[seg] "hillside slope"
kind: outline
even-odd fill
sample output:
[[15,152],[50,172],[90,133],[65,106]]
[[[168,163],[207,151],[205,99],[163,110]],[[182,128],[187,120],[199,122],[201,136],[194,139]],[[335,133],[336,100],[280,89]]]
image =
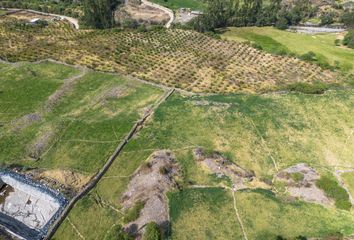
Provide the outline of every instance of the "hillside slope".
[[243,91],[255,92],[275,89],[285,85],[297,82],[314,82],[319,81],[332,83],[340,80],[337,74],[314,65],[295,58],[278,56],[265,53],[242,43],[215,39],[196,32],[181,30],[170,30],[160,29],[143,32],[127,30],[122,31],[116,30],[81,30],[77,31],[64,23],[54,23],[45,28],[27,26],[10,17],[0,19],[0,58],[11,61],[34,60],[50,58],[72,64],[83,65],[98,70],[128,74],[153,82],[194,92],[213,92],[217,93]]

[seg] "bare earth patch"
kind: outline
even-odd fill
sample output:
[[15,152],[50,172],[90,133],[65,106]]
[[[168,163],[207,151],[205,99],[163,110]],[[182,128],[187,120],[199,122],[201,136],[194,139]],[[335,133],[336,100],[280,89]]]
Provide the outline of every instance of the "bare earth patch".
[[90,176],[87,176],[80,173],[75,172],[68,170],[57,169],[47,170],[34,169],[26,172],[25,173],[35,180],[39,182],[44,185],[48,186],[53,189],[55,189],[63,193],[68,197],[72,197],[83,187],[87,184],[90,179]]
[[[327,197],[323,191],[316,186],[316,182],[320,177],[316,170],[310,167],[303,163],[301,163],[288,168],[281,171],[277,174],[276,179],[286,184],[289,194],[293,197],[300,198],[305,201],[310,202],[321,204],[327,206],[334,203]],[[297,178],[293,176],[302,176]]]
[[14,120],[12,123],[12,130],[16,132],[21,130],[27,127],[36,122],[42,121],[40,120],[42,119],[40,115],[41,114],[35,113],[31,113],[23,116],[18,119]]
[[218,177],[226,176],[230,178],[232,182],[235,189],[241,189],[246,188],[245,182],[252,181],[254,176],[255,176],[253,172],[246,170],[234,163],[227,159],[217,152],[208,155],[204,153],[203,149],[199,148],[195,148],[193,152],[195,158],[200,164],[204,166],[213,173],[217,174]]
[[142,232],[142,230],[146,224],[153,221],[157,223],[162,230],[167,230],[169,225],[169,211],[166,193],[174,188],[178,188],[175,179],[179,174],[179,169],[176,163],[174,155],[169,151],[155,151],[150,157],[146,163],[140,167],[134,174],[128,186],[127,191],[123,194],[122,201],[123,210],[126,210],[134,206],[136,203],[141,202],[145,203],[143,209],[141,210],[138,218],[132,222],[128,223],[125,228],[128,233],[139,236]]
[[54,135],[54,132],[49,130],[38,136],[35,140],[28,148],[28,153],[29,157],[35,160],[39,160],[39,159],[44,151],[48,146]]
[[127,19],[132,19],[137,21],[140,22],[151,24],[165,24],[170,19],[168,15],[164,12],[159,9],[155,8],[154,8],[143,3],[139,5],[139,4],[128,3],[119,9],[115,14],[115,19],[120,22],[121,22]]

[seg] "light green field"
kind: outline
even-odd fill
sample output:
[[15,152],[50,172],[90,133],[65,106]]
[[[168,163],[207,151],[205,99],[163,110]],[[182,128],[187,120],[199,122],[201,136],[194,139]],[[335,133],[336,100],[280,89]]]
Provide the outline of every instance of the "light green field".
[[263,50],[273,53],[282,50],[287,50],[295,53],[299,55],[312,51],[318,56],[320,62],[327,62],[333,66],[337,60],[341,69],[345,71],[354,72],[354,50],[352,49],[341,46],[336,46],[334,42],[339,36],[336,34],[320,34],[312,35],[288,32],[276,29],[272,27],[254,27],[236,28],[232,28],[228,28],[221,36],[226,39],[238,41],[250,41],[255,42],[262,46]]
[[204,188],[202,189],[186,189],[182,191],[169,193],[169,198],[170,216],[172,223],[172,239],[225,239],[243,239],[242,231],[236,217],[233,205],[233,199],[231,194],[229,191],[219,188]]
[[[121,77],[107,74],[92,72],[88,73],[83,77],[68,91],[62,97],[51,111],[44,111],[43,107],[49,96],[63,84],[63,79],[79,71],[72,68],[50,63],[35,65],[27,64],[19,68],[5,67],[0,78],[2,94],[0,94],[0,105],[2,109],[1,121],[4,121],[0,138],[0,163],[8,165],[13,164],[50,169],[65,169],[76,170],[87,174],[91,174],[98,170],[106,161],[125,135],[144,112],[144,108],[152,104],[160,95],[162,91],[156,88],[133,81],[128,81]],[[13,121],[24,115],[37,111],[42,116],[40,120],[27,125],[19,130],[14,130]],[[29,153],[37,141],[48,134],[52,136],[45,141],[45,148],[41,153],[38,161],[29,158]],[[121,92],[119,97],[111,97],[107,95],[114,88]]]
[[[136,138],[129,142],[120,155],[92,193],[79,203],[64,223],[57,233],[56,239],[65,239],[73,235],[72,223],[84,237],[95,239],[105,239],[112,227],[121,222],[122,214],[114,209],[121,209],[120,200],[129,182],[129,177],[155,150],[168,149],[173,151],[182,170],[182,177],[179,184],[185,190],[169,194],[172,224],[172,239],[185,239],[192,234],[195,239],[219,238],[230,239],[240,233],[232,215],[232,197],[229,192],[219,193],[224,190],[186,190],[192,185],[219,186],[219,181],[199,167],[193,158],[192,151],[197,145],[209,150],[217,150],[241,166],[255,172],[258,179],[271,179],[276,172],[272,157],[276,162],[278,168],[282,169],[298,163],[306,162],[321,172],[325,169],[333,170],[335,165],[352,166],[353,149],[346,147],[353,144],[354,139],[347,139],[354,125],[352,103],[354,99],[353,89],[344,91],[330,91],[323,95],[287,94],[253,95],[202,96],[186,97],[175,94],[159,107],[155,113],[152,121],[147,122]],[[310,236],[325,236],[333,231],[338,231],[347,234],[354,231],[351,227],[354,223],[350,213],[333,208],[327,209],[314,205],[296,201],[292,203],[279,202],[278,198],[268,200],[261,195],[252,192],[239,194],[238,198],[245,198],[244,211],[254,211],[246,214],[256,215],[261,209],[249,207],[252,198],[257,197],[260,206],[267,206],[266,201],[270,201],[271,210],[256,219],[267,223],[269,214],[275,219],[284,213],[282,220],[288,227],[278,232],[286,237],[303,234]],[[244,223],[249,229],[250,235],[255,237],[262,236],[266,225],[252,228],[253,224],[250,218]],[[269,236],[274,236],[281,225],[279,221],[269,228]],[[197,220],[193,216],[199,212],[204,224],[201,228],[197,226]],[[226,202],[220,205],[219,213],[212,208],[219,198]],[[300,216],[304,216],[304,223],[313,224],[312,228],[306,229]],[[97,199],[103,200],[106,204],[100,204]],[[218,231],[214,225],[222,226]],[[105,219],[96,223],[95,219]],[[220,225],[221,218],[226,222]],[[321,217],[311,217],[317,214]],[[90,228],[95,223],[95,229]]]
[[286,239],[294,239],[299,236],[312,237],[328,237],[340,233],[344,235],[352,234],[354,230],[354,217],[348,212],[339,212],[332,209],[327,209],[319,205],[300,202],[286,202],[277,198],[271,193],[266,191],[255,190],[253,191],[243,191],[237,192],[236,196],[239,213],[245,227],[245,231],[249,239],[261,240],[274,239],[278,236],[282,236]]
[[155,0],[151,1],[161,5],[171,9],[173,10],[177,10],[181,8],[189,8],[193,10],[203,10],[206,6],[206,4],[202,1],[204,0]]
[[345,183],[345,184],[349,190],[352,196],[354,196],[354,172],[345,172],[347,173],[342,173],[341,177],[342,177]]

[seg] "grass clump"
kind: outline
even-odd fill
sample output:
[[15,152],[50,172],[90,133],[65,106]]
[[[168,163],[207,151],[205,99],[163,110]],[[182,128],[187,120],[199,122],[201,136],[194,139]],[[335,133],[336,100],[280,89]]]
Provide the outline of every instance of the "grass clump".
[[122,240],[131,240],[135,239],[131,237],[125,232],[124,233],[123,227],[119,224],[115,226],[114,226],[112,230],[109,232],[105,238],[105,240],[117,240],[115,239]]
[[144,208],[145,204],[144,202],[140,201],[138,201],[134,206],[127,210],[125,215],[123,219],[124,224],[125,223],[128,223],[134,221],[139,218],[141,210]]
[[304,174],[299,172],[293,172],[295,173],[291,173],[290,176],[295,182],[299,182],[303,180],[304,178]]
[[349,200],[349,196],[348,194],[334,179],[327,176],[322,176],[316,183],[317,187],[318,187],[325,191],[326,195],[331,198],[335,200],[335,206],[340,209],[346,210],[350,210],[352,205],[351,204]]
[[311,83],[313,84],[301,82],[296,82],[298,83],[290,84],[287,86],[287,90],[294,92],[298,92],[308,94],[322,94],[327,90],[329,89],[328,85],[325,84],[321,82]]
[[155,222],[151,222],[146,225],[145,231],[142,238],[144,240],[160,240],[162,239],[161,232],[158,226]]

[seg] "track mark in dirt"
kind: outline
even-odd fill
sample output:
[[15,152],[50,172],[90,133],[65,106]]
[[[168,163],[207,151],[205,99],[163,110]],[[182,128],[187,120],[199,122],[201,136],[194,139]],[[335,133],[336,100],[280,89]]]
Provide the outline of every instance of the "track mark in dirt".
[[235,214],[240,225],[243,235],[244,239],[247,240],[248,240],[248,238],[242,221],[240,216],[238,212],[237,205],[236,197],[235,194],[235,190],[231,189],[229,190],[232,192],[233,198],[233,205],[235,212]]
[[262,144],[264,148],[268,153],[268,154],[272,161],[275,169],[276,169],[276,172],[279,172],[279,169],[276,161],[273,156],[269,147],[268,146],[266,141],[260,133],[253,120],[246,116],[245,117],[242,113],[242,117],[243,116],[249,121],[256,132],[258,136],[261,140]]
[[80,238],[85,240],[86,238],[81,234],[77,228],[72,222],[69,217],[67,218],[69,223],[72,227],[73,229],[77,234]]

